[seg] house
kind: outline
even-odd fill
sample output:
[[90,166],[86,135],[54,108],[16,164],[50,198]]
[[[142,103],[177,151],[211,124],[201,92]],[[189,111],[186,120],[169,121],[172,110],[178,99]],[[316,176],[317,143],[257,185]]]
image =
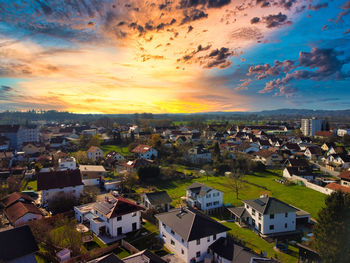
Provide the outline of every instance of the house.
[[198,164],[203,163],[208,163],[212,161],[212,156],[211,152],[206,149],[205,148],[200,146],[196,146],[188,150],[188,155],[187,153],[186,159],[192,163]]
[[95,146],[91,146],[87,151],[87,157],[92,160],[98,160],[103,158],[103,152],[99,147]]
[[58,169],[61,170],[75,170],[77,167],[76,163],[76,159],[73,157],[61,157],[63,158],[59,158],[58,163]]
[[282,159],[278,154],[276,151],[271,151],[267,149],[262,149],[252,155],[254,155],[256,157],[252,160],[260,162],[267,166],[279,165],[281,164],[280,162]]
[[65,137],[63,136],[55,136],[50,139],[50,147],[53,148],[58,148],[68,145],[68,143]]
[[144,206],[148,209],[155,209],[160,212],[167,212],[170,208],[170,204],[172,201],[172,200],[169,196],[166,191],[156,191],[158,192],[146,193],[144,194],[143,198],[143,202]]
[[151,146],[143,145],[138,145],[138,146],[134,148],[131,152],[134,153],[137,158],[144,159],[153,159],[158,156],[158,151],[152,147]]
[[333,143],[326,143],[328,142],[324,143],[321,147],[322,150],[328,152],[329,151],[331,147],[335,147],[335,144]]
[[314,174],[311,168],[293,167],[285,167],[285,169],[283,171],[283,177],[287,178],[288,179],[293,179],[294,176],[300,177],[308,180],[312,180],[315,179],[316,175],[317,174]]
[[111,253],[106,255],[105,255],[101,257],[97,258],[87,262],[88,263],[123,263],[123,260],[119,259],[115,254]]
[[33,125],[0,125],[0,136],[4,136],[5,137],[10,141],[9,145],[11,149],[18,150],[22,149],[24,141],[25,142],[39,142],[39,126]]
[[83,183],[85,184],[83,185],[99,185],[103,178],[106,174],[106,172],[105,168],[101,165],[79,165],[79,167]]
[[288,159],[287,162],[286,166],[289,167],[294,167],[305,168],[309,167],[309,165],[307,161],[307,160],[300,158],[296,159]]
[[312,160],[317,160],[322,154],[322,149],[318,147],[307,147],[304,153],[305,157]]
[[4,208],[4,212],[6,216],[13,226],[17,227],[27,222],[40,219],[43,217],[43,213],[34,204],[34,200],[27,195],[15,192],[1,200],[1,203]]
[[[122,260],[124,263],[166,263],[168,262],[162,259],[162,258],[148,250],[149,249],[147,249],[134,254],[127,257]],[[116,260],[115,262],[117,262]]]
[[326,159],[327,164],[332,164],[336,166],[338,166],[342,168],[346,169],[350,168],[350,155],[342,154],[330,154]]
[[350,195],[350,187],[346,186],[336,183],[332,182],[332,183],[327,184],[325,187],[334,191],[341,191],[345,193],[349,193]]
[[39,251],[38,247],[32,232],[29,225],[23,226],[4,231],[0,231],[0,262],[19,263],[35,263],[37,262],[35,258],[34,254]]
[[268,259],[261,256],[257,254],[250,249],[239,244],[232,239],[227,237],[226,238],[220,237],[222,238],[217,239],[214,243],[209,246],[209,251],[211,262],[218,263],[279,263],[272,259]]
[[199,211],[192,208],[176,208],[168,212],[155,215],[159,222],[159,236],[164,242],[166,247],[184,261],[187,262],[201,262],[207,255],[209,246],[221,237],[226,237],[226,232],[230,230],[230,229],[216,221],[205,215]]
[[314,136],[317,138],[323,139],[330,138],[334,136],[333,132],[329,131],[317,131]]
[[113,151],[110,152],[106,154],[106,159],[110,159],[109,158],[113,159],[117,161],[123,160],[125,159],[123,155],[122,156],[119,152]]
[[294,154],[299,151],[301,150],[298,144],[294,143],[288,143],[284,144],[281,148],[283,150],[288,150],[293,154]]
[[39,172],[37,180],[37,185],[38,191],[41,191],[41,204],[46,205],[53,199],[58,197],[70,195],[76,198],[80,197],[81,193],[82,193],[84,184],[83,185],[81,174],[79,169],[74,170],[56,171],[43,172]]
[[190,186],[186,188],[186,196],[187,204],[192,207],[196,207],[204,211],[210,210],[222,207],[223,205],[223,192],[220,191],[214,188],[208,186],[204,184],[198,182],[194,182]]
[[243,202],[244,206],[240,207],[229,208],[228,210],[232,213],[234,220],[238,221],[240,224],[244,223],[251,226],[256,230],[263,235],[279,234],[282,233],[291,232],[296,230],[296,215],[297,209],[275,198],[269,197],[262,197],[257,199],[245,200]]
[[31,155],[44,152],[45,150],[45,145],[38,143],[31,142],[27,143],[23,143],[23,147],[22,151],[27,155]]
[[348,171],[344,171],[337,176],[341,179],[341,180],[340,184],[344,186],[350,187],[350,170],[346,170]]
[[338,129],[337,131],[337,135],[341,137],[342,137],[347,134],[350,134],[350,129]]
[[81,223],[88,222],[90,230],[97,235],[108,236],[115,238],[118,237],[123,237],[124,234],[135,231],[141,228],[141,212],[144,208],[129,200],[121,197],[114,198],[106,197],[105,201],[96,202],[74,207],[75,215],[76,219]]
[[134,159],[136,160],[124,162],[116,166],[116,172],[123,172],[132,173],[136,171],[139,167],[143,167],[152,165],[153,163],[153,161],[152,160],[144,159]]

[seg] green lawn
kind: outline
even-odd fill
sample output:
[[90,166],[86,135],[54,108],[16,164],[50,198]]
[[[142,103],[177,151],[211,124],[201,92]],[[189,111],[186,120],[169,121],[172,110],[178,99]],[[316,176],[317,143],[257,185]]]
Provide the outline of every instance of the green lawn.
[[[242,204],[242,200],[248,199],[257,198],[262,194],[268,192],[272,196],[277,198],[289,204],[293,205],[310,213],[313,218],[317,218],[317,214],[320,208],[324,205],[325,195],[311,189],[298,185],[285,186],[274,181],[274,179],[278,178],[278,172],[272,171],[267,171],[245,176],[245,180],[256,185],[248,184],[245,185],[244,189],[240,190],[239,199],[237,199],[235,194],[226,177],[222,176],[213,176],[209,175],[207,181],[207,176],[203,176],[198,178],[188,179],[181,179],[158,183],[156,186],[159,190],[166,190],[173,200],[172,204],[174,206],[180,202],[180,197],[185,195],[187,187],[193,182],[198,181],[206,184],[224,192],[224,203],[238,206]],[[267,187],[267,191],[262,188],[262,187]],[[143,189],[139,189],[141,192]]]
[[108,152],[113,151],[115,151],[121,153],[122,155],[131,154],[129,151],[127,146],[123,147],[115,145],[103,145],[99,147],[104,151],[105,156]]
[[269,243],[265,241],[265,240],[261,238],[250,229],[245,229],[240,227],[236,224],[232,222],[223,223],[232,230],[228,232],[244,242],[246,246],[252,249],[257,253],[266,252],[268,257],[277,257],[281,262],[286,263],[296,263],[298,260],[298,248],[289,245],[289,250],[290,250],[289,254],[277,252],[273,249],[275,243]]
[[33,180],[35,181],[28,181],[28,183],[26,187],[29,191],[29,188],[27,187],[31,187],[30,191],[31,190],[37,191],[37,180]]

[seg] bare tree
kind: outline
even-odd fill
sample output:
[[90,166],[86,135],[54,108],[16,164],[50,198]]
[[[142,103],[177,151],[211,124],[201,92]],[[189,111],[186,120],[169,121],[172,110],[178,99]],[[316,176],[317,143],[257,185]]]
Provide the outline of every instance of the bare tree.
[[227,175],[229,185],[233,187],[233,189],[236,194],[236,198],[239,199],[239,192],[245,187],[244,174],[238,169],[234,169],[232,172]]

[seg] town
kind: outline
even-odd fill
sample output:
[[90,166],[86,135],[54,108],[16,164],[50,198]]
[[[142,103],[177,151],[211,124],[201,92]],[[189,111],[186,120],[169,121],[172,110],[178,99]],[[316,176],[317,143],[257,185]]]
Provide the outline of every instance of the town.
[[168,119],[154,119],[145,114],[119,122],[110,116],[88,121],[67,120],[62,121],[31,121],[20,124],[5,123],[0,125],[0,261],[9,262],[158,262],[252,263],[271,262],[322,262],[319,250],[325,237],[333,238],[322,223],[330,225],[330,232],[337,222],[326,222],[329,213],[335,214],[328,220],[349,220],[340,210],[349,211],[333,203],[342,198],[349,201],[350,189],[350,126],[320,118],[311,117],[286,121],[256,121],[210,120],[175,121]]

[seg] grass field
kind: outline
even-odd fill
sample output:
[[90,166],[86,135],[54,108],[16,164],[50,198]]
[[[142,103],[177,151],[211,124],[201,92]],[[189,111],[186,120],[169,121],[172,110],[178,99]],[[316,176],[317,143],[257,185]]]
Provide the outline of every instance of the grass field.
[[[275,182],[274,179],[279,178],[279,171],[265,171],[246,176],[245,179],[248,183],[239,193],[239,199],[237,199],[235,194],[226,177],[222,176],[207,176],[203,176],[198,178],[188,179],[181,179],[164,182],[160,182],[155,186],[160,190],[166,190],[173,200],[172,206],[180,203],[180,197],[185,195],[187,186],[196,181],[202,182],[219,190],[224,193],[224,203],[238,206],[242,204],[242,200],[249,199],[258,198],[260,195],[268,192],[273,197],[275,197],[289,204],[293,205],[310,213],[313,218],[317,218],[317,214],[320,208],[324,205],[325,195],[311,189],[298,185],[292,185],[288,186]],[[142,191],[146,189],[140,189],[137,191]],[[260,187],[266,187],[266,190]]]
[[108,152],[113,151],[115,151],[121,153],[123,155],[128,154],[132,154],[129,151],[127,146],[123,147],[115,145],[103,145],[99,147],[104,151],[105,156]]
[[22,183],[23,181],[21,189],[22,191],[26,190],[30,190],[37,191],[37,180],[23,180]]

